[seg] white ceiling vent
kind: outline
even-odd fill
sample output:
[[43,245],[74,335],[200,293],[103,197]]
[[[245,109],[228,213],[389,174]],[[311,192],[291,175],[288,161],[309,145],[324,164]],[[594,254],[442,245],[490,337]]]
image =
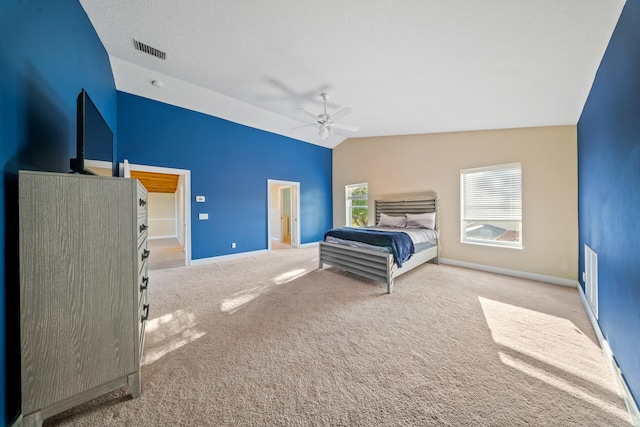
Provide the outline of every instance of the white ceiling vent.
[[160,50],[143,43],[133,39],[135,48],[136,49],[143,52],[163,60],[167,59],[166,58],[166,53]]

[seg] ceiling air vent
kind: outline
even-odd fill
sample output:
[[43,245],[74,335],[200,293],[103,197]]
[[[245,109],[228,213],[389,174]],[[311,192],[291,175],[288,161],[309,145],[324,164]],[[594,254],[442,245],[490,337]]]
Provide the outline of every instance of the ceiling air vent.
[[134,43],[135,49],[153,56],[163,60],[167,59],[166,58],[166,53],[160,50],[138,41],[134,39]]

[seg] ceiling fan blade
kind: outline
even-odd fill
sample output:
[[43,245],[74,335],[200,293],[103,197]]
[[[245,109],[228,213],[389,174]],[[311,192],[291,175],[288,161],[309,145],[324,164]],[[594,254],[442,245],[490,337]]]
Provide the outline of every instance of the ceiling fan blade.
[[345,107],[330,116],[334,120],[336,120],[349,114],[353,112],[353,109],[349,107]]
[[318,116],[314,114],[303,108],[299,108],[298,111],[306,115],[316,121],[318,120]]
[[301,128],[314,126],[318,126],[318,124],[317,123],[313,123],[311,124],[306,124],[298,126],[293,127],[290,129],[297,129]]
[[341,129],[355,132],[359,130],[359,127],[355,126],[342,124],[338,123],[333,123],[332,126],[338,129]]

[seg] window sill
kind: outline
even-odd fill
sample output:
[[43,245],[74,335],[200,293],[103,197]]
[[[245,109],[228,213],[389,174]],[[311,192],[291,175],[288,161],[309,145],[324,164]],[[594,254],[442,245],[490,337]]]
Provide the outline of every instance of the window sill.
[[525,248],[522,246],[508,245],[492,243],[488,243],[471,241],[460,241],[460,243],[465,244],[477,246],[489,247],[496,248],[500,248],[516,250],[522,250]]

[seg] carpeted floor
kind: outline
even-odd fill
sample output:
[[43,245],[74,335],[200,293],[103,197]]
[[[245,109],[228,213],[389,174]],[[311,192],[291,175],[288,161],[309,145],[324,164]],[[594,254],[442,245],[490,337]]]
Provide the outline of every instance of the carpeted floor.
[[149,239],[147,243],[150,254],[148,268],[150,270],[158,270],[185,266],[185,258],[184,247],[180,245],[177,239],[173,238],[163,238],[161,239]]
[[46,420],[45,425],[191,426],[629,426],[629,418],[575,289],[489,274],[443,265],[427,264],[397,279],[394,294],[386,295],[384,285],[329,268],[317,269],[317,248],[282,251],[199,266],[152,271],[149,288],[150,310],[142,372],[143,394],[132,400],[124,388]]

